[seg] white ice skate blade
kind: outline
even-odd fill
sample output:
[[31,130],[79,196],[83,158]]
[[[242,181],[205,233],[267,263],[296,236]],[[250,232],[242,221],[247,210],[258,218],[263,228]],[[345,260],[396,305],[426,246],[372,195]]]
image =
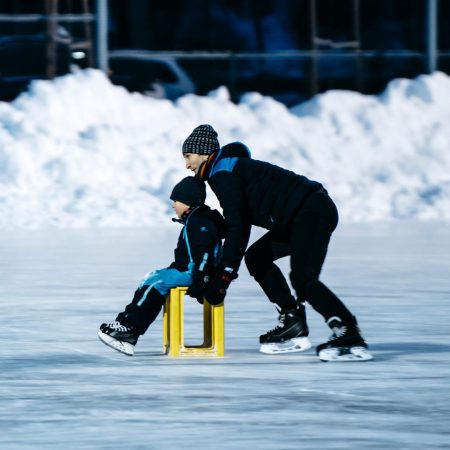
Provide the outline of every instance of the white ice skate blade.
[[329,362],[334,361],[343,361],[347,362],[354,361],[368,361],[373,359],[373,357],[367,349],[363,347],[352,347],[350,348],[341,347],[337,348],[328,348],[324,349],[319,352],[318,356],[321,361]]
[[276,343],[268,343],[262,344],[260,348],[260,352],[266,354],[274,354],[294,352],[300,352],[305,351],[311,348],[311,343],[307,337],[297,337],[284,342]]
[[115,339],[107,334],[99,331],[98,336],[101,341],[108,346],[120,352],[129,356],[134,356],[134,347],[132,344]]

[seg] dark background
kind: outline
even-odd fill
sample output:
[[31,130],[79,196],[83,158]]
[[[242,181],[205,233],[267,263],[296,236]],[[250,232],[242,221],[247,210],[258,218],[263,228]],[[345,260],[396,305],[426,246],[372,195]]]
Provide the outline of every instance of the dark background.
[[[367,93],[379,93],[390,79],[401,77],[411,78],[426,72],[425,56],[426,40],[426,0],[160,0],[109,0],[109,49],[141,49],[166,52],[230,52],[230,57],[209,59],[178,55],[177,62],[193,79],[198,94],[203,94],[221,85],[227,85],[235,101],[243,92],[255,90],[270,95],[290,105],[329,89],[352,89]],[[440,51],[436,68],[450,74],[450,0],[439,0],[438,5],[438,47]],[[46,1],[9,0],[0,2],[0,14],[46,13]],[[45,40],[46,23],[0,23],[0,36],[39,35]],[[71,0],[59,0],[58,13],[95,12],[95,1]],[[85,23],[63,25],[75,43],[86,37]],[[9,57],[2,56],[0,39],[0,77],[7,69]],[[90,34],[95,40],[95,27],[90,25]],[[41,65],[45,65],[45,54],[40,55]],[[66,67],[60,67],[56,74],[65,73]],[[310,55],[311,50],[320,51],[320,55]],[[272,55],[283,51],[284,57]],[[19,61],[29,58],[16,56]]]

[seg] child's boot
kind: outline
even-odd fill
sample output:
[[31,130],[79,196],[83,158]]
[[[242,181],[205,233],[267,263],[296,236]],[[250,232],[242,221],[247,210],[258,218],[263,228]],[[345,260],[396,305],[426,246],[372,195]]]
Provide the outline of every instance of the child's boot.
[[108,324],[102,324],[98,335],[101,341],[112,348],[129,356],[134,355],[134,346],[136,345],[139,335],[132,325],[125,325],[118,322]]

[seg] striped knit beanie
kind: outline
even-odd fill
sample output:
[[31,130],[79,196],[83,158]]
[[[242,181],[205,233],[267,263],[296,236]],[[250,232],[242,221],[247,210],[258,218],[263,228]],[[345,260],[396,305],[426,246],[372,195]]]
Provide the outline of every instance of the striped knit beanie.
[[205,155],[209,155],[219,150],[220,146],[217,137],[217,133],[211,125],[204,124],[197,127],[192,132],[188,137],[183,144],[182,149],[183,154],[188,153],[198,154]]

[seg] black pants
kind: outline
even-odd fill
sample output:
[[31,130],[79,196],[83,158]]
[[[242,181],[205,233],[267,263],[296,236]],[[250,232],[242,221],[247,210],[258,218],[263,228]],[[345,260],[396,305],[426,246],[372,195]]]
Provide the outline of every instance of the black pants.
[[245,262],[250,273],[261,286],[270,301],[285,309],[294,306],[294,299],[288,284],[280,269],[273,262],[279,258],[290,256],[291,269],[290,280],[299,301],[306,301],[327,320],[333,316],[337,316],[344,320],[350,318],[351,314],[339,298],[318,279],[325,259],[331,235],[338,223],[338,215],[336,207],[325,191],[319,191],[309,196],[287,229],[282,232],[270,231],[248,248],[245,257]]
[[136,290],[132,301],[128,304],[123,312],[119,313],[116,319],[125,325],[132,325],[140,335],[144,334],[157,317],[159,314],[165,302],[165,297],[154,288],[150,288],[148,285],[144,285]]

